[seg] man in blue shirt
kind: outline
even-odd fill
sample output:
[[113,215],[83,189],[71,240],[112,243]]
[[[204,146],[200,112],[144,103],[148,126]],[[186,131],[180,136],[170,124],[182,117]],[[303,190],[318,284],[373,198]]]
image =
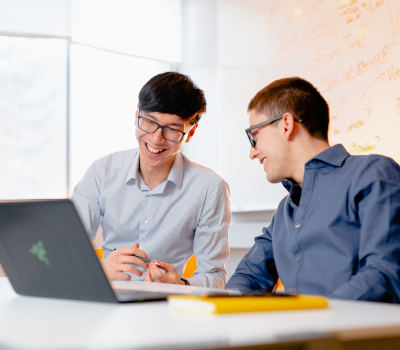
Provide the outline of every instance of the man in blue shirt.
[[[229,189],[227,183],[213,171],[190,161],[180,151],[185,142],[189,142],[193,137],[201,116],[205,112],[206,104],[203,92],[186,76],[172,71],[155,76],[144,85],[139,94],[139,101],[135,119],[138,148],[114,153],[95,161],[75,188],[71,198],[91,239],[95,237],[100,224],[102,228],[104,256],[101,262],[108,279],[139,280],[220,288],[225,286],[227,273],[224,265],[229,256],[228,231],[230,220]],[[188,260],[195,253],[197,268],[193,277],[186,279],[181,278]],[[149,264],[134,255],[155,260]]]
[[400,166],[391,159],[380,155],[351,156],[340,143],[330,148],[328,141],[329,109],[325,100],[311,84],[301,78],[288,78],[275,81],[257,93],[248,106],[250,126],[246,131],[251,144],[250,158],[259,160],[271,183],[281,182],[289,193],[280,203],[269,226],[263,228],[263,234],[255,239],[255,244],[239,264],[235,273],[227,284],[226,289],[238,289],[242,292],[264,292],[273,290],[279,276],[288,293],[314,294],[336,298],[396,302],[400,302]]

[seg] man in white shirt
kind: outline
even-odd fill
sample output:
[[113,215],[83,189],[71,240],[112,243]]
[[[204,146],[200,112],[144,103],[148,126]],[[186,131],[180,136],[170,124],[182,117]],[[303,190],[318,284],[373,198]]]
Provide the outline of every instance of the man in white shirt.
[[[158,75],[149,80],[140,91],[138,107],[135,118],[136,132],[139,148],[111,154],[94,162],[76,187],[71,198],[91,239],[95,238],[98,227],[102,226],[104,257],[101,263],[109,279],[138,280],[223,288],[226,282],[225,263],[229,256],[228,233],[231,218],[229,199],[229,188],[226,182],[211,170],[190,161],[179,151],[185,142],[189,142],[195,133],[200,118],[207,108],[203,92],[186,76],[172,71]],[[198,266],[193,277],[186,280],[181,278],[187,262],[194,252]],[[133,255],[154,260],[149,264]]]

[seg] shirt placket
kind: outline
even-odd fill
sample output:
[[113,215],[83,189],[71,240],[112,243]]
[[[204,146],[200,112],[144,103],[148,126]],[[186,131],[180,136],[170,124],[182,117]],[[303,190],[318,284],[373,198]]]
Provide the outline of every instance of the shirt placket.
[[151,193],[147,193],[144,198],[143,201],[142,208],[142,212],[140,220],[139,233],[139,249],[146,251],[145,248],[146,243],[149,236],[149,233],[152,225],[152,221],[153,217],[151,215],[151,209],[153,196]]
[[301,195],[301,201],[298,207],[295,212],[293,223],[292,231],[292,235],[293,239],[291,240],[292,244],[293,258],[294,268],[293,272],[294,278],[292,282],[294,284],[287,287],[287,292],[293,294],[297,293],[298,289],[298,284],[300,272],[303,262],[304,256],[302,248],[299,242],[299,236],[301,232],[307,229],[304,225],[305,225],[305,211],[307,206],[310,201],[314,178],[314,174],[315,170],[312,163],[306,163],[305,170]]

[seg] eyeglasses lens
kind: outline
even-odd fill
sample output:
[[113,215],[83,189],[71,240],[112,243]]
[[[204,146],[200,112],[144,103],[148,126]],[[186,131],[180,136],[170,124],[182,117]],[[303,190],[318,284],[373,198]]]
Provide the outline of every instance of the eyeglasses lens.
[[[149,133],[154,133],[160,126],[156,123],[147,119],[143,118],[139,118],[138,127],[142,130]],[[168,140],[174,142],[178,142],[182,140],[183,134],[179,131],[164,127],[162,130],[163,136]]]

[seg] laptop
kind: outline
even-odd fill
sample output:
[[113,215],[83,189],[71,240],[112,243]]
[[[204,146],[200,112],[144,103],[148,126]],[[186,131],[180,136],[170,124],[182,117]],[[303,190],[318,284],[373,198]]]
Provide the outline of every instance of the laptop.
[[178,293],[166,293],[153,291],[113,289],[104,272],[72,202],[67,200],[13,201],[0,203],[0,262],[15,292],[22,295],[31,296],[89,301],[117,303],[166,300],[169,295]]

